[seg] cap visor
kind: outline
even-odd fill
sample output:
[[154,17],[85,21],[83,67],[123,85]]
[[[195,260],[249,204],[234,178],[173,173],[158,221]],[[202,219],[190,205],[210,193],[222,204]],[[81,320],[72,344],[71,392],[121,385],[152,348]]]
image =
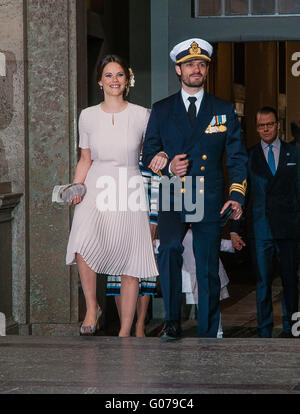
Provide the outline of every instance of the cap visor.
[[209,62],[212,61],[210,60],[212,59],[205,55],[194,55],[188,54],[190,55],[185,56],[182,58],[176,61],[176,64],[185,62],[189,60],[202,59],[203,59]]

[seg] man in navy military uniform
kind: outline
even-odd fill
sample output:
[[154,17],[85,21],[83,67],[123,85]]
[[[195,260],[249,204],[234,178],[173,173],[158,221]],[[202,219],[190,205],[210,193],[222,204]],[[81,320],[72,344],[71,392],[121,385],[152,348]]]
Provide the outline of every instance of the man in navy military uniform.
[[[274,253],[278,258],[283,287],[283,331],[281,336],[286,337],[291,336],[292,316],[298,309],[297,243],[300,237],[300,190],[299,147],[282,141],[278,137],[280,126],[276,110],[271,107],[262,107],[256,115],[257,130],[261,141],[249,150],[247,204],[246,212],[247,232],[247,237],[250,241],[252,257],[257,280],[257,288],[256,293],[258,332],[260,337],[272,337],[273,320],[272,299],[272,264]],[[245,244],[240,236],[241,230],[240,222],[233,222],[231,228],[231,236],[233,245],[237,250],[241,250]]]
[[[203,337],[216,337],[219,324],[220,312],[219,305],[220,283],[218,272],[218,265],[220,241],[220,215],[230,204],[232,208],[231,218],[237,219],[241,216],[246,186],[246,171],[247,155],[242,140],[239,122],[233,104],[210,95],[203,90],[212,53],[212,45],[201,39],[190,39],[175,46],[169,55],[175,64],[175,69],[182,87],[179,92],[153,105],[143,147],[143,164],[148,167],[156,153],[163,152],[168,159],[167,165],[161,171],[164,176],[180,176],[183,183],[192,179],[192,194],[193,200],[197,199],[196,191],[202,192],[202,202],[204,197],[204,216],[202,220],[194,221],[184,206],[181,212],[174,208],[174,194],[171,193],[171,212],[160,209],[158,222],[160,242],[158,260],[159,270],[166,315],[166,322],[161,334],[162,341],[170,341],[180,338],[181,282],[182,254],[183,250],[182,241],[191,222],[193,234],[193,246],[196,263],[198,288],[198,336]],[[224,183],[222,161],[224,151],[226,151],[226,164],[229,172],[230,188],[229,200],[223,205]],[[190,196],[182,188],[182,197]],[[199,190],[198,181],[204,186],[204,196],[203,189]]]

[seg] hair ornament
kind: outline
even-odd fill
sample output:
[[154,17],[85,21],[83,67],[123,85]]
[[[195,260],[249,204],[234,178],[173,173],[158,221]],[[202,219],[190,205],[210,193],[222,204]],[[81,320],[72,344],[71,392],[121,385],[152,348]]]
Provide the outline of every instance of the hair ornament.
[[130,77],[129,82],[129,87],[134,87],[135,83],[135,79],[134,74],[131,68],[129,68]]

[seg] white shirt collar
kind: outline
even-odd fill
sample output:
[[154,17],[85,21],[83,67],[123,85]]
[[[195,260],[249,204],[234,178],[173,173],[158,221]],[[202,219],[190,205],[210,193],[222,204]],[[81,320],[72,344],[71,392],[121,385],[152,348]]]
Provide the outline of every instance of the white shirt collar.
[[188,94],[182,87],[181,92],[183,101],[185,102],[187,101],[190,96],[191,98],[191,96],[196,98],[198,100],[196,101],[202,100],[204,92],[204,88],[203,87],[200,91],[193,95]]
[[[281,145],[279,137],[277,135],[277,138],[272,142],[273,148],[280,150],[278,149],[280,149],[280,145]],[[268,148],[269,144],[268,144],[262,140],[261,139],[261,144],[263,149],[264,149]]]

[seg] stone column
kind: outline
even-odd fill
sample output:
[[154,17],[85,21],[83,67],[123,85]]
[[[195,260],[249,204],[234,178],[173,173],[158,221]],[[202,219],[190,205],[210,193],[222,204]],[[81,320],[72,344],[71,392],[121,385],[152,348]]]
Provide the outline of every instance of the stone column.
[[12,214],[13,210],[19,202],[22,194],[12,193],[10,183],[4,183],[0,183],[0,255],[1,259],[0,274],[0,312],[5,315],[6,323],[6,333],[18,333],[18,325],[14,319],[13,312],[12,289],[12,252],[11,223],[13,219]]
[[26,5],[27,24],[28,94],[28,182],[29,209],[28,214],[30,294],[30,323],[33,335],[69,335],[78,333],[78,280],[77,271],[65,265],[65,256],[71,217],[69,207],[51,203],[51,193],[54,185],[71,182],[76,158],[77,120],[77,107],[76,10],[76,0],[27,0]]
[[[86,63],[86,51],[84,47],[77,48],[78,33],[85,32],[85,2],[74,0],[5,0],[1,2],[0,25],[1,48],[0,53],[0,100],[1,104],[0,127],[0,182],[12,182],[12,192],[25,194],[13,212],[12,231],[12,310],[14,319],[18,324],[20,334],[46,335],[78,335],[78,275],[75,267],[71,268],[64,264],[72,212],[69,207],[52,204],[51,195],[54,185],[67,183],[72,180],[77,157],[77,128],[78,108],[86,107],[86,84],[78,91],[78,79],[84,80],[86,69],[77,71],[78,63],[77,49],[80,55],[80,68],[84,68]],[[81,24],[77,12],[80,8],[83,13]]]
[[[24,55],[26,41],[24,35],[25,29],[23,0],[7,0],[1,1],[0,24],[0,124],[0,183],[11,182],[11,192],[24,194],[19,203],[12,212],[13,220],[11,224],[12,249],[11,254],[11,283],[12,289],[11,294],[12,316],[22,330],[27,331],[28,315],[28,296],[26,252],[26,198],[27,194],[26,185],[26,114],[25,91],[25,60]],[[9,237],[6,229],[4,237]]]

